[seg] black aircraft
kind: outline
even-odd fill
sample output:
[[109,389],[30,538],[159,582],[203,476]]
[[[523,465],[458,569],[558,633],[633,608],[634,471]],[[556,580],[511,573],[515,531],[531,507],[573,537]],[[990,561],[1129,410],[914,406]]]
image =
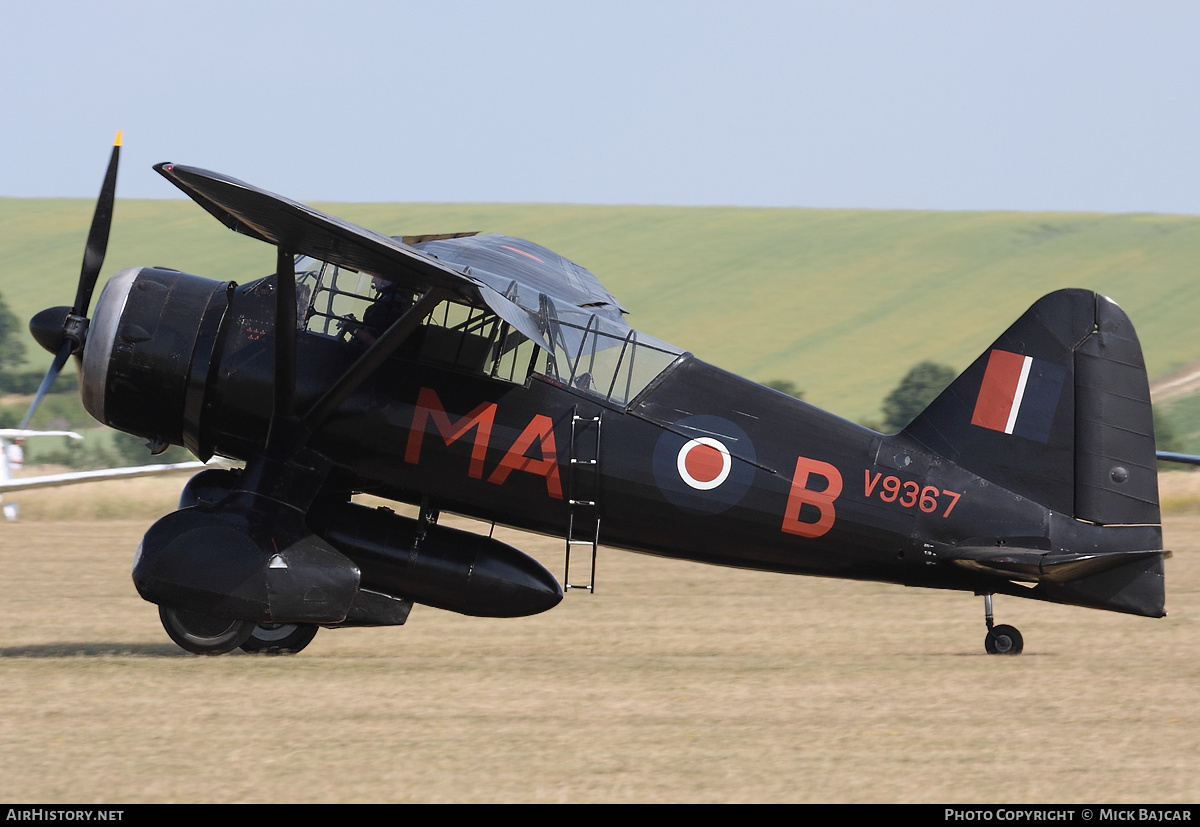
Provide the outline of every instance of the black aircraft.
[[[993,624],[992,594],[1011,595],[1154,617],[1164,616],[1164,568],[1151,403],[1139,344],[1128,317],[1112,300],[1085,290],[1059,290],[1037,301],[900,434],[885,436],[710,365],[627,326],[622,306],[591,272],[534,243],[508,236],[467,233],[392,238],[367,230],[226,176],[166,162],[154,168],[227,227],[277,247],[277,273],[241,286],[155,266],[122,270],[108,281],[89,319],[90,298],[103,260],[114,197],[118,146],[114,150],[91,230],[74,307],[43,310],[30,323],[36,340],[56,355],[47,384],[72,353],[82,357],[82,401],[96,420],[161,446],[184,445],[203,461],[217,455],[245,462],[244,470],[204,470],[185,486],[178,509],[150,527],[135,555],[133,581],[179,646],[196,653],[300,651],[321,627],[403,625],[414,602],[489,618],[530,615],[556,606],[566,588],[536,560],[493,538],[438,525],[441,510],[563,538],[567,559],[578,545],[595,555],[598,544],[733,567],[960,590],[984,596],[988,653],[1019,653],[1023,639],[1013,627]],[[350,501],[363,492],[420,507],[416,519]]]

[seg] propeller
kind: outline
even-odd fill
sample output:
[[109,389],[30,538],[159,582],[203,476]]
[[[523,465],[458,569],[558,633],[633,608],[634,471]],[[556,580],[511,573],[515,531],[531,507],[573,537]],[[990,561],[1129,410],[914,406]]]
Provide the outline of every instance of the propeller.
[[71,354],[81,352],[86,340],[89,321],[87,316],[93,292],[102,267],[107,247],[113,210],[122,133],[117,131],[109,163],[97,202],[87,240],[74,304],[70,307],[53,307],[40,312],[30,321],[30,330],[36,341],[55,356],[51,366],[40,385],[28,410],[18,427],[25,428]]

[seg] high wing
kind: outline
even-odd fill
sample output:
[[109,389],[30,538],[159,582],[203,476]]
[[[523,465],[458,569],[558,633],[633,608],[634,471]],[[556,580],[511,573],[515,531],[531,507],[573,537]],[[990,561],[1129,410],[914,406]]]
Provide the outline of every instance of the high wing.
[[[154,168],[230,229],[287,250],[354,270],[384,277],[423,292],[433,288],[451,291],[473,305],[485,306],[544,348],[552,349],[552,319],[577,309],[621,323],[622,308],[594,275],[573,263],[531,244],[501,236],[452,235],[410,239],[430,250],[425,252],[399,238],[387,237],[227,176],[194,167],[163,163]],[[505,257],[511,257],[510,267],[505,267]]]

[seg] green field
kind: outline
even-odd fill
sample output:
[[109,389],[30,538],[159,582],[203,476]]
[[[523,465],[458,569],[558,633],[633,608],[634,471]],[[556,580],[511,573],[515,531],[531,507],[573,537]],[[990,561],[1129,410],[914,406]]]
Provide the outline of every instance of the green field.
[[[318,204],[319,208],[374,229],[397,234],[475,230],[502,232],[534,239],[593,270],[631,312],[630,324],[718,365],[758,381],[790,379],[814,404],[856,421],[878,420],[880,401],[914,363],[928,358],[962,370],[1040,295],[1060,287],[1089,287],[1111,296],[1126,309],[1139,329],[1152,381],[1200,364],[1200,273],[1200,216],[898,211],[479,204]],[[228,231],[190,201],[118,201],[104,276],[130,265],[153,264],[244,282],[273,268],[273,249]],[[71,302],[93,203],[83,199],[0,199],[0,294],[22,318],[47,305]]]

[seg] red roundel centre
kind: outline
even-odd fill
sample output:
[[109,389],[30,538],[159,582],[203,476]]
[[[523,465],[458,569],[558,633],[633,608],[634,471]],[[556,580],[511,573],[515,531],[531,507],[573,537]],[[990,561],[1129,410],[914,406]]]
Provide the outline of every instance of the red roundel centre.
[[696,482],[703,483],[711,482],[721,475],[724,467],[724,461],[722,453],[714,447],[702,443],[694,446],[687,454],[684,464],[687,472]]

